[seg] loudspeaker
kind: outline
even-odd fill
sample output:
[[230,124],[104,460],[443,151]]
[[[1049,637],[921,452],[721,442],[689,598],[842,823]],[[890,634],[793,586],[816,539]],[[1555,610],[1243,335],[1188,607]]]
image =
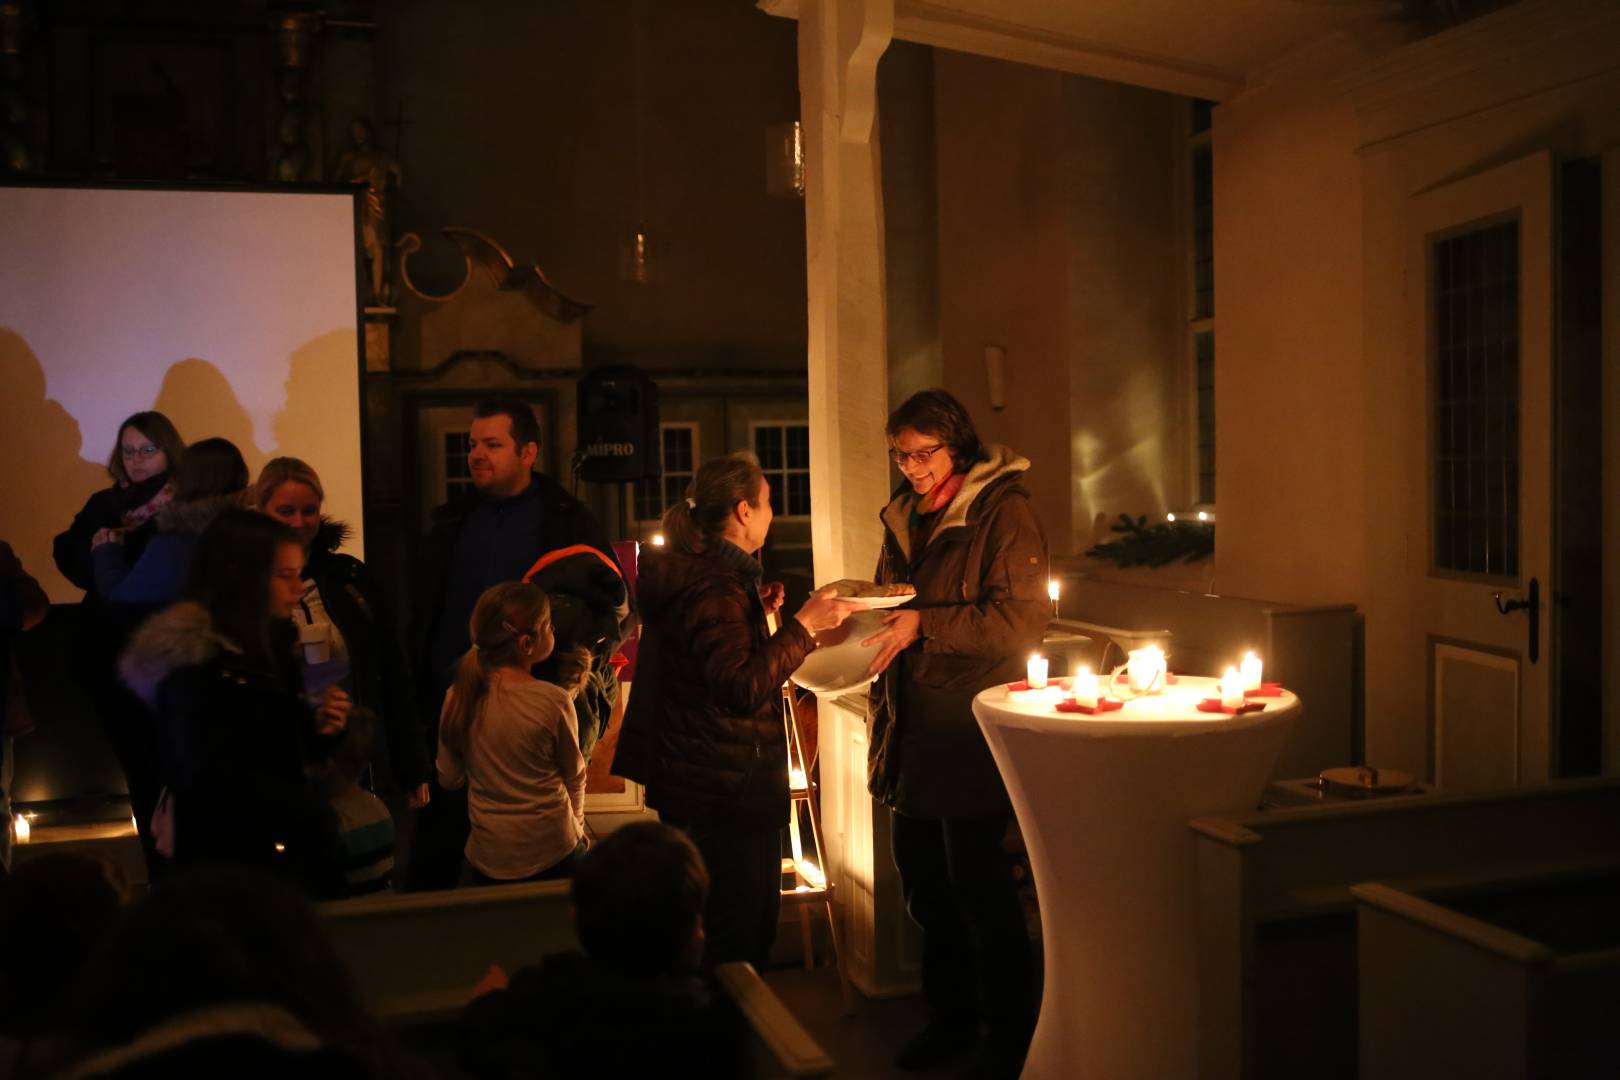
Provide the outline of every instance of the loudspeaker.
[[623,482],[657,476],[661,473],[657,386],[646,374],[631,365],[594,369],[579,379],[577,400],[579,477],[590,482]]

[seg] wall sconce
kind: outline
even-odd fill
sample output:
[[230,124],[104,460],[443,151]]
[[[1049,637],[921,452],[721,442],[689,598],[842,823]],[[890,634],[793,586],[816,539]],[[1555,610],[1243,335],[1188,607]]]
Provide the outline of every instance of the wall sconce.
[[1001,411],[1005,406],[1005,349],[997,344],[984,347],[984,355],[989,398],[992,409]]
[[766,178],[768,195],[781,198],[803,198],[805,191],[805,159],[802,126],[798,120],[787,123],[769,125],[766,130]]

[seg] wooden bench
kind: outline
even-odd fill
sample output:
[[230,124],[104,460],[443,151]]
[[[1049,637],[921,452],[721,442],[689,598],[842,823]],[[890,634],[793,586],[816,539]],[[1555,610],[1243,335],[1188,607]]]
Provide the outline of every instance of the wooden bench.
[[1496,888],[1566,876],[1601,873],[1620,862],[1620,779],[1570,781],[1481,795],[1432,795],[1191,821],[1197,875],[1202,1076],[1222,1080],[1306,1072],[1322,1076],[1356,1076],[1356,912],[1352,886],[1375,881],[1431,898],[1458,898]]
[[[319,910],[335,946],[376,1015],[396,1029],[445,1023],[457,1016],[470,999],[473,987],[493,963],[510,973],[537,962],[550,953],[578,948],[568,881],[461,889],[427,893],[389,894],[320,904]],[[817,1077],[832,1072],[833,1062],[749,964],[727,964],[717,970],[717,982],[736,1003],[756,1038],[749,1052],[758,1076]]]
[[1620,1076],[1620,1037],[1612,1018],[1620,992],[1620,873],[1548,881],[1478,899],[1456,908],[1381,884],[1362,884],[1351,889],[1358,903],[1359,1074],[1367,1080],[1425,1080],[1438,1076],[1489,1076],[1506,1080],[1550,1080],[1555,1077]]

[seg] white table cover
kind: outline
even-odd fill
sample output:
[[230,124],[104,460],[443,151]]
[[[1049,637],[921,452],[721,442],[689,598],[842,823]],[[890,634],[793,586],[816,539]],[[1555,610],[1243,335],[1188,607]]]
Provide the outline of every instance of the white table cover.
[[1300,713],[1300,700],[1291,693],[1264,699],[1266,709],[1234,716],[1198,711],[1198,700],[1219,696],[1218,680],[1181,676],[1161,694],[1128,702],[1122,710],[1093,716],[1055,711],[1055,697],[1010,693],[1000,685],[979,693],[972,706],[1006,783],[1028,849],[1040,904],[1045,963],[1044,990],[1039,1021],[1023,1075],[1027,1078],[1193,1078],[1198,1072],[1198,1041],[1194,846],[1185,822],[1197,816],[1254,809]]

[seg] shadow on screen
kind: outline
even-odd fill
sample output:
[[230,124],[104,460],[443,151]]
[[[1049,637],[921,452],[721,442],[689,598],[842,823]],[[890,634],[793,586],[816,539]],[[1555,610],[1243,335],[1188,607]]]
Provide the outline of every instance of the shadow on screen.
[[153,408],[171,417],[187,444],[211,437],[225,438],[237,446],[248,466],[250,477],[256,476],[269,455],[255,444],[253,421],[224,374],[210,362],[196,358],[188,358],[175,363],[166,370]]
[[10,328],[0,327],[0,448],[0,462],[4,462],[4,493],[0,500],[0,538],[9,542],[28,571],[40,581],[54,603],[77,601],[82,594],[55,570],[51,544],[55,534],[67,528],[90,494],[112,482],[103,463],[116,442],[117,432],[90,432],[88,445],[78,422],[60,403],[48,398],[44,368],[28,343]]
[[347,371],[357,380],[357,334],[351,327],[320,334],[294,350],[289,359],[284,405],[272,418],[272,432],[277,444],[277,453],[299,457],[311,464],[328,484],[353,472],[357,465],[359,419],[357,400],[333,400],[333,370]]

